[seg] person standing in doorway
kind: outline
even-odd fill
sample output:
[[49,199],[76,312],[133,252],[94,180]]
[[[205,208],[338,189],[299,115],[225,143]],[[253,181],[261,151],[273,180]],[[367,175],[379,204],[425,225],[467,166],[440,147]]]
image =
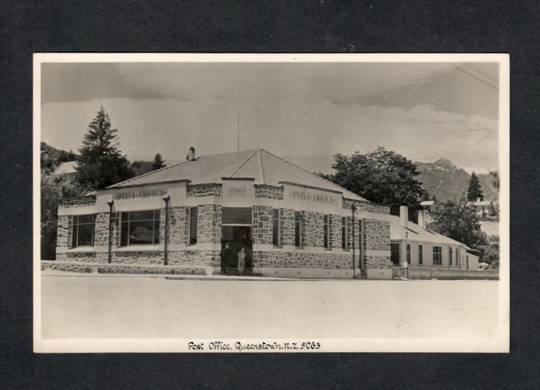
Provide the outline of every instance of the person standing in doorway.
[[244,247],[243,246],[238,254],[238,258],[237,269],[239,274],[243,274],[245,269],[245,261],[246,255]]
[[221,266],[221,272],[227,274],[232,260],[233,254],[232,250],[230,247],[228,242],[225,242],[224,247],[222,251]]

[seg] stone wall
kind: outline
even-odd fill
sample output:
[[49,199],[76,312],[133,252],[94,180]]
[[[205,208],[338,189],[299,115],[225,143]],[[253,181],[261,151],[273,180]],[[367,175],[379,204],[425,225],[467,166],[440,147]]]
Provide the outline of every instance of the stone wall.
[[189,230],[188,223],[189,223],[188,216],[189,207],[170,207],[169,210],[169,238],[168,242],[170,246],[171,245],[187,244],[189,239],[188,234]]
[[330,215],[330,242],[331,248],[342,248],[342,217],[337,215]]
[[108,254],[105,252],[70,252],[68,253],[61,253],[56,255],[56,261],[67,261],[77,263],[108,263]]
[[365,235],[365,242],[367,250],[386,250],[390,251],[390,222],[372,219],[364,219]]
[[389,256],[376,256],[369,255],[365,256],[365,263],[367,268],[370,269],[391,269],[393,265],[389,258]]
[[272,244],[273,232],[273,208],[269,206],[253,206],[253,223],[252,227],[253,241],[254,244]]
[[70,216],[64,215],[59,215],[57,222],[57,238],[56,243],[57,257],[58,259],[58,249],[65,250],[69,248],[71,244],[70,241],[71,234],[70,229],[71,229],[70,222]]
[[187,185],[187,196],[197,197],[210,196],[221,196],[222,192],[222,188],[221,184],[213,183],[209,184],[205,184]]
[[290,246],[294,245],[295,221],[295,211],[291,209],[281,209],[280,234],[280,241],[282,246]]
[[190,266],[215,267],[221,267],[221,255],[220,251],[204,250],[184,250],[182,251],[170,251],[168,254],[168,259],[169,265]]
[[90,206],[95,205],[96,201],[96,197],[94,196],[83,196],[85,197],[81,197],[65,199],[60,203],[61,208],[62,207],[71,207]]
[[253,251],[253,262],[254,272],[257,272],[256,268],[309,268],[352,270],[352,258],[350,254],[346,253],[335,253],[330,251],[318,253],[306,253],[300,250],[296,251],[277,251],[273,252],[263,251]]
[[212,204],[202,205],[198,207],[198,243],[221,243],[221,238],[222,230],[221,224],[222,218],[221,214],[222,210],[222,206]]
[[94,246],[108,246],[109,242],[109,212],[99,213],[95,214],[95,225],[94,242]]
[[304,211],[304,246],[311,247],[324,247],[324,214],[310,211]]
[[[220,267],[220,251],[212,250],[168,250],[168,265],[180,266]],[[164,252],[160,250],[150,251],[137,251],[135,247],[133,250],[129,250],[113,251],[111,264],[132,265],[163,265],[164,261]],[[108,263],[108,252],[71,252],[58,255],[57,261],[75,263]]]
[[358,211],[364,211],[373,213],[386,214],[390,214],[390,207],[366,201],[367,202],[363,202],[355,201],[347,199],[343,199],[343,208],[349,210],[351,209],[353,202],[356,206]]
[[267,198],[271,199],[282,200],[283,198],[283,187],[266,185],[256,184],[255,185],[255,197],[258,198]]
[[45,261],[41,263],[41,270],[44,271],[50,270],[55,271],[80,272],[87,273],[110,273],[133,274],[160,274],[193,275],[206,275],[208,270],[204,267],[200,266],[174,266],[152,265],[136,265],[114,264],[79,263],[56,261]]

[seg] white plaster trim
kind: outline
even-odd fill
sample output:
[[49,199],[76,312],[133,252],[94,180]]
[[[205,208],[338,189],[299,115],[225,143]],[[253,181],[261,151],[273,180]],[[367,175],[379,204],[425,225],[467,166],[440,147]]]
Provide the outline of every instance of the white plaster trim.
[[113,252],[136,252],[155,251],[159,251],[164,252],[164,247],[161,243],[157,245],[135,245],[125,246],[113,248]]
[[57,249],[56,253],[93,253],[97,252],[96,247],[88,246],[80,246],[82,247],[70,248],[57,248]]
[[346,251],[341,248],[336,248],[328,249],[321,247],[304,247],[300,248],[295,246],[288,245],[282,246],[275,246],[271,244],[253,244],[253,251],[278,252],[295,252],[302,253],[335,254],[350,254],[353,252],[350,250]]
[[221,249],[221,243],[199,243],[190,246],[186,246],[184,250],[215,250],[220,251]]
[[[310,211],[325,214],[337,215],[343,217],[347,217],[352,215],[351,211],[346,209],[321,207],[307,203],[301,205],[295,204],[291,204],[287,201],[267,198],[241,199],[229,199],[211,195],[199,197],[188,197],[183,204],[175,204],[170,207],[190,207],[208,205],[212,204],[224,207],[241,207],[264,206],[275,208],[281,208],[299,211]],[[113,208],[113,212],[147,210],[164,208],[163,200],[158,198],[123,200],[116,200]],[[100,210],[95,204],[90,206],[72,207],[59,207],[58,211],[58,215],[77,215],[94,214],[102,212],[108,212],[108,208]],[[385,214],[373,213],[360,210],[355,213],[355,220],[362,219],[372,219],[390,222],[392,216]]]
[[60,206],[58,209],[58,216],[73,215],[80,215],[95,214],[97,213],[97,209],[95,205],[88,205],[84,206],[78,206],[68,207]]

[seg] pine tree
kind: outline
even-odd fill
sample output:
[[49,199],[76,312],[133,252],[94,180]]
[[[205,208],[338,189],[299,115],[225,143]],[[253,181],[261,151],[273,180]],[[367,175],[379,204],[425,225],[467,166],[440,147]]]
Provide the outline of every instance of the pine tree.
[[129,178],[133,176],[129,163],[126,157],[121,154],[117,133],[117,129],[112,128],[110,119],[102,106],[96,116],[90,123],[83,139],[77,171],[77,180],[81,186],[87,189],[101,189],[118,182]]
[[461,242],[472,248],[482,251],[487,242],[486,234],[482,232],[478,219],[473,209],[466,207],[464,203],[456,203],[449,201],[439,205],[434,215],[434,221],[429,224],[429,228],[437,232],[453,239]]
[[483,200],[484,198],[482,190],[479,179],[478,178],[474,171],[473,171],[470,178],[469,185],[467,193],[467,200],[470,201],[475,201],[478,199]]
[[165,162],[162,158],[161,154],[159,153],[157,153],[154,158],[153,162],[152,163],[152,170],[156,170],[165,167]]

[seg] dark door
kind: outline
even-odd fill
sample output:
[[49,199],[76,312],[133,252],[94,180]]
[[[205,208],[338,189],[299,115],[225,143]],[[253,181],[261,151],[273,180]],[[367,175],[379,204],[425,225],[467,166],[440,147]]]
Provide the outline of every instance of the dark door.
[[221,256],[222,272],[229,274],[238,274],[238,254],[243,247],[246,254],[245,261],[245,266],[244,273],[252,273],[252,249],[251,226],[223,226],[222,229],[222,258]]

